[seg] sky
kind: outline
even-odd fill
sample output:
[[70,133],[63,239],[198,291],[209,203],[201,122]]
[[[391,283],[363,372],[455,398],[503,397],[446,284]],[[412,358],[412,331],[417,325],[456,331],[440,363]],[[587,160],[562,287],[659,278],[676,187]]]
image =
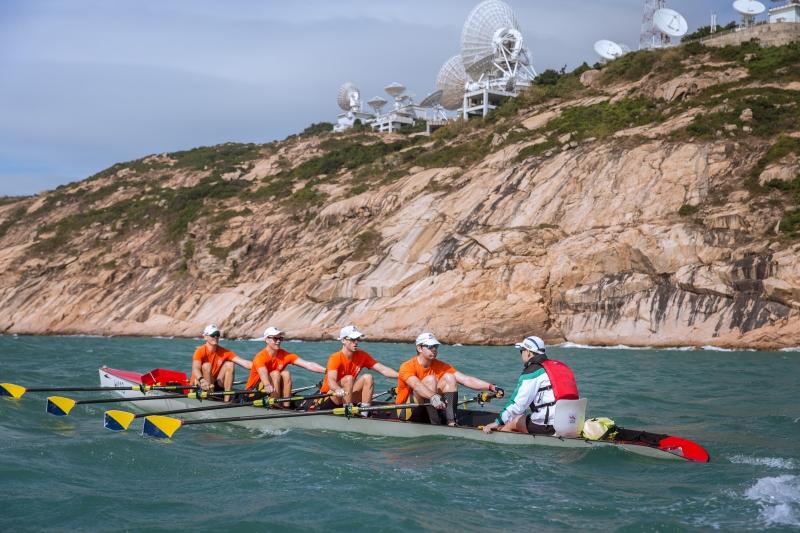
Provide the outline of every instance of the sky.
[[[230,142],[269,142],[299,132],[314,122],[336,122],[338,87],[349,80],[357,84],[365,101],[377,95],[388,98],[382,89],[396,81],[421,97],[433,91],[438,70],[448,58],[459,53],[462,25],[479,0],[294,0],[0,0],[0,196],[30,195],[85,178],[116,163],[160,153]],[[506,0],[517,16],[536,71],[596,63],[593,42],[608,38],[637,50],[645,0]],[[738,19],[729,0],[668,0],[667,6],[683,14],[691,32],[710,23],[711,13],[716,11],[720,25]]]

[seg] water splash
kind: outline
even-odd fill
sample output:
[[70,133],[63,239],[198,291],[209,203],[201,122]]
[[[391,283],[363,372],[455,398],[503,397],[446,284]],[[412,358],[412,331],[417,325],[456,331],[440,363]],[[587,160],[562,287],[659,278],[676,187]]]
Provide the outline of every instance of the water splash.
[[761,507],[761,518],[769,525],[775,524],[800,526],[800,478],[792,475],[784,475],[776,477],[768,477],[760,479],[751,487],[745,491],[745,497],[758,503]]
[[740,455],[736,455],[728,458],[733,463],[754,465],[757,466],[764,466],[773,468],[790,469],[790,470],[795,468],[795,463],[792,459],[774,458],[767,458],[755,457]]

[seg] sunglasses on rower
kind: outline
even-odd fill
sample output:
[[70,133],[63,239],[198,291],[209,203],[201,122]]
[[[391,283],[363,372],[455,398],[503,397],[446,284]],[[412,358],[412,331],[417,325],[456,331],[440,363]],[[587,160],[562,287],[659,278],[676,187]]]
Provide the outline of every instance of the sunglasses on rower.
[[266,339],[272,340],[276,342],[281,342],[285,339],[284,338],[283,336],[270,336]]
[[219,338],[220,336],[220,332],[215,332],[207,336],[210,336],[208,337]]
[[420,345],[430,350],[438,349],[438,344],[427,345],[427,344]]
[[343,340],[354,342],[358,342],[360,340],[359,337],[344,337]]

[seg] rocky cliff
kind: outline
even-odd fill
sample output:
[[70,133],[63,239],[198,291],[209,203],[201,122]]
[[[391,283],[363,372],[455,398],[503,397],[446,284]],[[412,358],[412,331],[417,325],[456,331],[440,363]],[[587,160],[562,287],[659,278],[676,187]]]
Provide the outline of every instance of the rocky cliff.
[[0,206],[0,333],[198,336],[207,323],[217,323],[228,337],[258,337],[268,324],[284,328],[292,338],[332,339],[342,325],[355,323],[373,340],[407,341],[427,329],[447,343],[508,344],[534,333],[551,342],[643,346],[712,346],[769,349],[800,345],[800,264],[798,260],[800,121],[800,57],[792,46],[753,52],[750,45],[713,52],[699,47],[632,54],[595,70],[582,68],[535,87],[481,120],[458,121],[429,138],[415,134],[377,135],[367,131],[314,135],[317,128],[268,145],[225,145],[157,156],[117,165],[90,178],[29,198],[5,198]]

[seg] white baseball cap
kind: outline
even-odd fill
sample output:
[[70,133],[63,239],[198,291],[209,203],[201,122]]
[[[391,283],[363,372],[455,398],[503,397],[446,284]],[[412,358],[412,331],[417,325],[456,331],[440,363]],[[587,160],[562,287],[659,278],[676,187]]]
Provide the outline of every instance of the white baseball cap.
[[339,339],[340,341],[346,337],[355,338],[366,337],[363,333],[358,330],[356,326],[346,326],[340,330],[340,334]]
[[523,341],[519,343],[515,344],[515,347],[521,349],[525,349],[538,354],[545,354],[545,345],[544,341],[540,337],[532,336],[527,338]]
[[415,345],[422,345],[422,344],[430,346],[433,345],[441,345],[441,343],[435,338],[434,334],[430,333],[422,333],[417,337]]
[[272,326],[270,326],[265,330],[264,335],[265,340],[267,337],[276,336],[281,336],[285,334],[286,333],[277,328]]
[[211,325],[206,326],[203,332],[203,335],[210,335],[214,333],[219,333],[220,329],[215,325],[213,324],[209,324]]

